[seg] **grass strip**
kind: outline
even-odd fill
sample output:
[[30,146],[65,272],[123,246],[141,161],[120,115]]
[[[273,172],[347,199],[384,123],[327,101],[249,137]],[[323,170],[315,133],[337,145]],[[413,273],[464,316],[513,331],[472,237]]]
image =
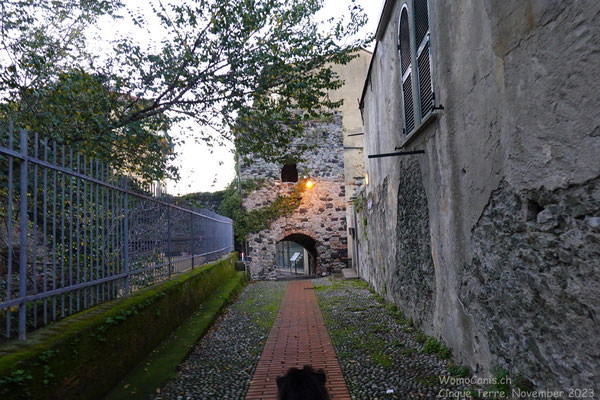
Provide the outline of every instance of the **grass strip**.
[[193,345],[205,334],[222,311],[235,297],[241,290],[245,283],[244,272],[240,272],[228,279],[203,301],[199,308],[162,343],[154,350],[139,364],[114,388],[106,395],[105,400],[134,399],[148,399],[161,385],[175,374],[177,366],[181,363],[192,349]]

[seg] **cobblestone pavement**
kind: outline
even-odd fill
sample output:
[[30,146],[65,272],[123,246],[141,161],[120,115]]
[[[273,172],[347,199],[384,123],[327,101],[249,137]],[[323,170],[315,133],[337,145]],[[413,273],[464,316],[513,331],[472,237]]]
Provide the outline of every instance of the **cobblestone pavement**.
[[450,363],[450,351],[441,343],[420,333],[395,307],[385,305],[382,298],[371,293],[363,281],[321,278],[312,281],[315,288],[315,292],[347,384],[353,399],[398,399],[421,398],[425,399],[448,398],[461,393],[463,399],[470,388],[441,382],[453,376],[453,380],[458,375],[466,376],[469,371]]
[[[365,283],[359,280],[346,281],[329,277],[312,280],[319,307],[338,359],[351,399],[428,399],[458,397],[467,398],[468,387],[441,381],[440,377],[451,378],[468,376],[469,372],[451,363],[449,350],[441,343],[420,333],[395,307],[385,305],[380,297],[370,292]],[[274,390],[263,396],[253,397],[248,390],[259,361],[272,325],[289,282],[259,282],[247,285],[238,299],[194,348],[189,356],[180,366],[176,375],[158,390],[155,399],[197,400],[229,399],[260,398],[273,398]],[[330,372],[328,376],[340,383],[342,378]],[[298,365],[311,360],[298,358]],[[310,285],[306,282],[295,282],[291,284]],[[275,375],[280,375],[284,369],[278,368]],[[318,364],[315,358],[311,363]]]
[[249,284],[243,291],[239,298],[215,324],[211,330],[199,341],[185,361],[179,366],[177,374],[158,390],[155,399],[199,400],[244,399],[252,376],[271,326],[274,320],[288,282],[259,282]]

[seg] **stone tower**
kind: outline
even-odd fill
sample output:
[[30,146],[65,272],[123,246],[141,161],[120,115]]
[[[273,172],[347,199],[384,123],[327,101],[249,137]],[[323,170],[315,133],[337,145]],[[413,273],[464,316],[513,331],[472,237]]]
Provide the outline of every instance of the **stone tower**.
[[290,242],[304,249],[304,267],[302,272],[311,275],[320,275],[340,270],[347,262],[346,214],[342,118],[340,113],[336,113],[329,121],[315,121],[305,124],[305,135],[301,140],[316,144],[315,148],[303,154],[304,162],[296,164],[282,165],[256,160],[249,164],[244,163],[240,165],[240,179],[258,179],[263,180],[258,188],[245,196],[242,203],[247,210],[252,210],[267,206],[279,196],[286,196],[293,192],[303,177],[314,183],[312,187],[303,188],[300,204],[291,215],[274,220],[268,228],[247,237],[247,253],[252,279],[275,279],[277,275],[277,263],[290,255],[280,252],[281,243]]

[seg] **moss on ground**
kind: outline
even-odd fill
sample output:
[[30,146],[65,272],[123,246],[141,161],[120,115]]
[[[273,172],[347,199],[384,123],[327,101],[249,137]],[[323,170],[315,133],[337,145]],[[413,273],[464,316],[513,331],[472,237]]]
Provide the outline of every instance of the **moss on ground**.
[[248,298],[242,302],[237,305],[242,310],[249,311],[254,311],[258,310],[260,312],[255,314],[262,316],[253,319],[254,323],[266,329],[270,329],[276,317],[280,307],[280,301],[274,302],[270,302],[263,304],[259,306],[256,306],[256,299]]
[[[417,328],[412,320],[406,317],[400,308],[384,299],[362,280],[344,280],[332,278],[327,284],[317,285],[315,291],[332,341],[337,351],[339,349],[338,357],[342,363],[362,362],[361,366],[370,364],[379,366],[384,370],[391,370],[404,360],[415,360],[418,353],[434,356],[441,363],[452,358],[452,351],[440,340],[426,335]],[[423,391],[438,384],[437,375],[430,374],[416,377],[414,381]],[[372,293],[362,297],[361,304],[351,300],[347,295],[352,287],[367,289]],[[467,367],[449,363],[447,368],[449,375],[466,377],[471,373]],[[348,381],[349,388],[361,393],[362,386],[354,381]],[[506,377],[506,372],[501,370],[497,374],[501,379]],[[382,318],[381,311],[375,309],[385,309],[386,318]],[[506,385],[497,388],[506,392]],[[340,313],[345,313],[346,317],[340,318]],[[357,318],[350,317],[353,313]],[[356,296],[357,291],[352,295]]]
[[[339,306],[339,299],[335,298],[327,299],[321,296],[317,296],[319,304],[328,328],[328,332],[331,338],[334,343],[339,343],[350,337],[354,338],[353,341],[346,343],[346,350],[342,353],[338,354],[338,357],[352,358],[358,352],[368,354],[373,362],[385,368],[390,368],[394,365],[391,357],[385,351],[386,343],[375,335],[378,333],[388,331],[386,326],[374,320],[369,328],[369,335],[361,334],[356,325],[348,325],[340,326],[335,323],[331,317],[330,312],[336,312],[331,308]],[[357,287],[363,289],[367,289],[367,284],[361,280],[344,280],[336,279],[331,285],[318,285],[314,286],[317,292],[345,290],[350,287]],[[368,312],[368,307],[346,307],[343,312]]]
[[169,335],[173,328],[180,325],[207,295],[234,273],[234,259],[238,256],[233,253],[223,259],[180,275],[174,279],[140,290],[129,297],[108,302],[64,319],[32,333],[25,342],[13,341],[0,347],[0,396],[4,399],[44,399],[48,398],[75,399],[85,398],[90,399],[100,398],[147,354]]
[[139,364],[106,396],[103,400],[136,399],[147,399],[167,380],[177,376],[176,368],[190,352],[194,345],[208,330],[224,308],[233,301],[235,297],[241,290],[245,283],[244,273],[239,273],[227,280],[202,302],[195,312],[162,343]]

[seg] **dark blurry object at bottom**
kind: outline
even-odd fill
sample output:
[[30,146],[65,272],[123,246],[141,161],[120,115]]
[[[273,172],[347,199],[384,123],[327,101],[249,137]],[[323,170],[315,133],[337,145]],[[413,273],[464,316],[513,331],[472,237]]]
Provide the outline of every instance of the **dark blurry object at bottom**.
[[330,397],[325,386],[326,378],[325,372],[320,368],[317,372],[309,365],[305,365],[303,369],[294,368],[290,368],[286,375],[277,377],[278,395],[278,400],[330,400]]

